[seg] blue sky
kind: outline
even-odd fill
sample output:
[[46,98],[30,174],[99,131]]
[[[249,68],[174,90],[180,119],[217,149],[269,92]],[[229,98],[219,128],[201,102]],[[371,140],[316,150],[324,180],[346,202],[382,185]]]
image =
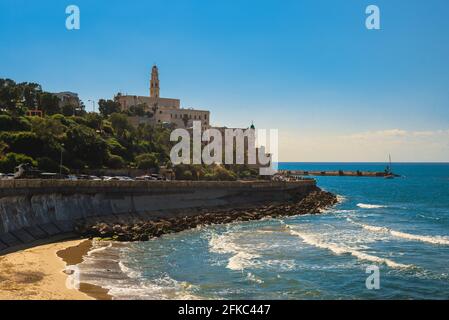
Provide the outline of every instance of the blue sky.
[[[150,69],[154,62],[160,67],[161,96],[180,98],[183,106],[210,109],[212,124],[247,127],[253,119],[258,128],[278,128],[280,132],[280,160],[288,161],[383,161],[389,152],[398,161],[449,161],[449,18],[449,2],[445,0],[282,0],[168,0],[98,1],[77,0],[38,1],[0,0],[0,76],[20,81],[40,82],[47,91],[77,91],[90,111],[88,99],[111,98],[119,91],[130,94],[147,95]],[[69,31],[65,28],[65,7],[71,4],[79,6],[81,13],[81,30]],[[381,30],[366,30],[365,25],[365,8],[372,3],[380,7],[381,13]]]

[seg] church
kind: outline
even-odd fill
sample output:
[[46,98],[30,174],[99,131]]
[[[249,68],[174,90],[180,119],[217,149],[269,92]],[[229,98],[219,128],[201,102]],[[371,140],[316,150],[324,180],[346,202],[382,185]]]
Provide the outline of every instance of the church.
[[130,117],[130,122],[136,126],[142,123],[150,124],[154,125],[159,124],[173,124],[178,128],[183,128],[187,129],[193,127],[193,121],[201,121],[202,126],[202,130],[207,130],[210,126],[210,112],[205,110],[198,110],[191,108],[181,108],[181,104],[179,99],[169,98],[164,98],[160,97],[160,87],[158,66],[154,65],[152,68],[150,83],[150,96],[145,96],[125,95],[117,94],[116,99],[120,104],[122,111],[125,111],[134,106],[143,105],[145,110],[153,114],[153,117],[142,117],[138,116]]

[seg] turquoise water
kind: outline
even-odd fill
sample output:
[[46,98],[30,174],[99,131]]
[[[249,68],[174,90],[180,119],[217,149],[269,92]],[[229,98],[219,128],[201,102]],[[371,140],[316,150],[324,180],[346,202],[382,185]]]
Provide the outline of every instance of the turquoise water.
[[[317,177],[319,186],[340,196],[340,204],[320,215],[311,215],[201,228],[163,237],[149,242],[128,244],[115,250],[120,260],[120,267],[126,276],[118,281],[109,281],[108,286],[115,298],[152,298],[161,299],[184,298],[249,299],[449,299],[449,164],[395,164],[394,171],[404,177],[391,180],[380,178],[342,177]],[[283,169],[358,170],[384,170],[384,164],[312,164],[284,163],[279,166]],[[368,290],[364,284],[367,277],[366,268],[372,264],[380,267],[380,290]]]

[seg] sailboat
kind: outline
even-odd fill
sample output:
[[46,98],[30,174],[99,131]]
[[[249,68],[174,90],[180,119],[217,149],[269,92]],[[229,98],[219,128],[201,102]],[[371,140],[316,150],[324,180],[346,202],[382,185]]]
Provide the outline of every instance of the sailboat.
[[394,179],[395,175],[396,176],[392,171],[391,158],[391,154],[389,154],[389,163],[385,169],[385,174],[384,178],[387,179]]

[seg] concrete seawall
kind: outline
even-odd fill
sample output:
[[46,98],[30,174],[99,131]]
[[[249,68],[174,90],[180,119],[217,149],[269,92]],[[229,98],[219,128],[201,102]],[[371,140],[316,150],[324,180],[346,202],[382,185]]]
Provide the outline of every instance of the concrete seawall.
[[126,221],[134,218],[145,219],[186,214],[190,209],[214,207],[242,207],[253,204],[285,201],[297,197],[301,198],[317,188],[315,181],[274,182],[260,181],[209,182],[205,181],[79,181],[54,180],[0,180],[0,254],[20,245],[33,243],[37,240],[44,240],[54,236],[72,232],[76,222],[107,218],[110,221]]

